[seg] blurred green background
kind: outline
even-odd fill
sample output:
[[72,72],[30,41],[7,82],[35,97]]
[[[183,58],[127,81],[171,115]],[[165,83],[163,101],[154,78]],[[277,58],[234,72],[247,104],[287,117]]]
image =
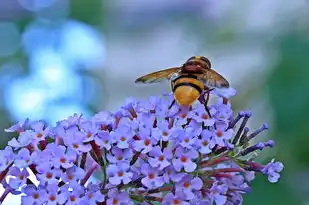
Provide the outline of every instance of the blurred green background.
[[[250,122],[252,128],[258,128],[264,121],[268,122],[271,128],[269,132],[259,138],[274,138],[277,143],[276,149],[265,153],[260,159],[264,162],[274,156],[285,163],[285,169],[278,184],[270,184],[264,176],[259,176],[253,184],[253,191],[245,197],[245,205],[288,205],[309,204],[309,109],[309,96],[308,92],[309,80],[309,2],[304,0],[287,1],[277,0],[244,1],[216,0],[130,0],[105,1],[96,0],[0,0],[0,130],[6,128],[12,123],[27,117],[34,119],[44,119],[53,124],[57,121],[74,113],[84,113],[87,117],[100,110],[113,110],[120,106],[127,97],[132,96],[142,98],[152,95],[158,95],[170,89],[168,83],[148,86],[138,86],[134,84],[134,79],[149,72],[181,64],[192,55],[204,55],[210,58],[214,68],[225,76],[238,91],[237,96],[232,100],[235,110],[248,109],[252,110],[254,115]],[[1,146],[4,148],[10,136],[1,131]],[[18,199],[11,196],[4,204],[19,204]]]

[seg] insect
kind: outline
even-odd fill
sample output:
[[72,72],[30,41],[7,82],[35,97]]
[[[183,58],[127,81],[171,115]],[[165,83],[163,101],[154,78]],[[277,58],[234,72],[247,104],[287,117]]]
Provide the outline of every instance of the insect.
[[[188,59],[181,67],[174,67],[159,71],[148,74],[136,79],[135,83],[154,83],[159,82],[163,80],[171,80],[171,87],[174,94],[174,98],[179,105],[189,106],[193,104],[199,97],[203,91],[211,90],[211,88],[229,88],[229,82],[221,75],[211,68],[211,63],[209,59],[203,56],[193,56]],[[176,102],[174,100],[173,104]]]

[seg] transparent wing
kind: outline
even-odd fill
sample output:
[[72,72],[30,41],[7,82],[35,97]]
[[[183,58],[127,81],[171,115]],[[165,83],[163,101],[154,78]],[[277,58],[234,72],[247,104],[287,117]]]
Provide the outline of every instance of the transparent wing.
[[180,69],[179,67],[174,67],[172,68],[171,68],[155,72],[145,75],[135,80],[135,83],[154,83],[159,82],[163,80],[170,80],[173,75],[173,74],[177,73]]
[[199,75],[199,79],[201,80],[207,85],[211,87],[222,88],[228,88],[229,86],[229,82],[221,75],[215,71],[211,69],[204,69],[202,75]]

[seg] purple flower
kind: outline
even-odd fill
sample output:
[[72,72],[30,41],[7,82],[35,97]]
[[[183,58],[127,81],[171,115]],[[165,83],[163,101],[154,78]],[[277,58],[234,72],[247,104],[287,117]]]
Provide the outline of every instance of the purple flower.
[[86,136],[84,140],[84,142],[89,142],[95,139],[95,137],[97,134],[99,130],[98,129],[96,126],[96,124],[92,121],[86,121],[86,120],[82,122],[79,127],[83,131]]
[[42,121],[38,121],[31,123],[31,125],[30,125],[34,132],[33,134],[34,136],[34,141],[38,142],[44,140],[45,140],[45,139],[49,133],[50,129],[47,127],[46,127],[44,122]]
[[61,179],[65,182],[69,182],[71,184],[76,184],[77,181],[81,179],[85,176],[85,171],[79,167],[75,166],[72,167],[67,169],[66,172],[62,172],[61,175]]
[[229,139],[230,140],[233,136],[233,130],[231,129],[229,129],[225,131],[221,129],[218,129],[214,131],[214,137],[212,138],[214,141],[214,143],[220,146],[226,146]]
[[190,111],[187,109],[189,108],[183,107],[180,111],[175,118],[175,122],[174,125],[178,127],[183,125],[187,124],[189,119],[191,116]]
[[191,172],[195,170],[197,166],[192,160],[197,158],[198,156],[198,152],[195,150],[194,149],[190,150],[185,150],[184,148],[180,147],[178,147],[175,152],[176,159],[173,159],[173,165],[176,171],[181,171],[181,170],[183,167],[186,172]]
[[45,190],[39,187],[40,188],[37,188],[33,185],[28,185],[22,188],[22,192],[26,195],[21,197],[22,204],[44,204],[47,200],[47,194]]
[[162,205],[190,205],[190,203],[185,201],[185,200],[181,193],[176,193],[176,195],[171,194],[173,193],[169,193],[165,195],[162,202]]
[[109,126],[110,126],[114,125],[115,121],[115,117],[109,112],[100,112],[96,114],[92,117],[92,120],[98,128],[100,130],[107,130]]
[[85,134],[79,131],[74,132],[68,133],[68,134],[64,139],[64,143],[78,154],[85,152],[89,152],[91,149],[91,148],[90,144],[85,144],[83,143],[86,137]]
[[39,174],[37,174],[37,177],[41,183],[53,184],[59,182],[59,179],[61,175],[63,172],[59,169],[50,169],[50,167],[46,165],[45,170],[42,166],[39,170]]
[[136,110],[140,112],[145,112],[147,113],[151,111],[153,111],[154,112],[160,105],[161,107],[162,99],[154,96],[150,96],[148,101],[141,101],[139,105],[139,108]]
[[222,205],[226,203],[227,199],[226,192],[227,194],[228,189],[227,185],[224,184],[220,185],[218,183],[214,183],[210,189],[210,193],[208,197],[211,201],[213,203],[214,201],[216,205]]
[[25,131],[28,126],[29,126],[29,122],[30,122],[29,118],[27,118],[23,121],[17,122],[17,123],[6,129],[5,128],[5,132],[17,132],[19,133]]
[[232,192],[229,194],[229,198],[228,198],[226,203],[224,204],[227,205],[236,205],[234,204],[238,205],[242,204],[243,200],[243,199],[242,195],[238,192]]
[[132,132],[133,133],[134,131],[138,130],[141,124],[144,124],[137,119],[138,118],[133,118],[133,119],[129,117],[123,117],[119,119],[118,127],[116,128],[124,127],[128,128],[127,130]]
[[111,148],[111,146],[114,141],[113,137],[112,137],[108,131],[104,131],[104,129],[102,132],[101,130],[95,138],[95,143],[100,146],[106,149],[106,150],[110,150]]
[[18,154],[16,155],[15,162],[15,166],[19,168],[25,168],[29,166],[31,163],[32,165],[32,161],[29,150],[25,148],[21,148],[23,149],[19,150]]
[[160,171],[171,164],[170,160],[172,159],[173,155],[172,150],[168,147],[163,150],[163,153],[162,151],[160,147],[161,146],[156,146],[150,151],[149,156],[151,156],[148,160],[150,165],[153,167],[157,167]]
[[[2,199],[10,193],[15,194],[22,194],[22,204],[75,205],[86,204],[95,205],[99,204],[115,205],[152,204],[159,203],[171,205],[187,205],[191,204],[200,205],[224,205],[242,204],[243,195],[247,194],[251,189],[249,182],[254,179],[255,173],[259,172],[267,175],[270,182],[277,182],[283,167],[282,163],[272,161],[264,166],[253,161],[249,154],[256,150],[275,146],[273,141],[255,143],[251,146],[247,146],[255,136],[267,129],[267,125],[249,133],[249,129],[246,124],[252,113],[248,112],[240,112],[234,117],[231,103],[220,96],[216,104],[207,104],[201,98],[190,107],[180,106],[176,103],[171,105],[174,99],[173,92],[162,97],[152,97],[146,103],[131,98],[116,112],[101,112],[89,119],[85,119],[80,115],[75,114],[67,119],[61,121],[54,127],[49,127],[41,120],[28,124],[28,120],[12,126],[7,131],[12,132],[17,131],[19,136],[11,140],[8,147],[0,151],[0,168],[4,190]],[[216,90],[210,93],[226,97],[233,95],[232,90],[227,90],[221,93]],[[36,186],[27,184],[28,180],[32,180],[32,174],[40,184]]]
[[117,164],[119,165],[111,164],[107,167],[107,174],[109,177],[109,182],[114,185],[118,185],[122,183],[124,184],[128,184],[131,180],[133,175],[132,172],[129,171],[129,167],[130,168],[128,164],[122,163],[124,164]]
[[171,93],[168,95],[169,99],[167,100],[162,100],[161,103],[157,105],[155,110],[155,114],[158,118],[162,119],[166,117],[173,117],[177,114],[179,110],[179,106],[176,104],[169,109],[169,107],[174,99],[172,93]]
[[108,198],[106,202],[106,205],[133,205],[133,203],[130,198],[128,193],[124,191],[120,192],[116,189],[113,189],[108,192]]
[[87,191],[86,191],[84,196],[81,199],[80,204],[97,205],[97,202],[103,202],[105,197],[104,196],[100,191],[100,187],[98,185],[91,183],[89,183],[87,187]]
[[[132,120],[132,122],[134,122],[137,126],[138,124],[138,128],[136,129],[147,128],[152,128],[152,127],[154,124],[156,117],[153,113],[137,113],[137,117]],[[136,131],[138,131],[137,129]]]
[[230,98],[235,95],[236,95],[237,91],[234,88],[230,87],[228,88],[221,88],[219,89],[217,88],[212,91],[215,95],[217,95],[221,97]]
[[179,143],[183,148],[186,148],[191,149],[197,140],[197,138],[198,134],[195,134],[196,131],[191,127],[186,127],[185,130],[181,129],[177,129],[179,130],[175,131],[174,136]]
[[176,170],[172,167],[174,166],[170,166],[164,169],[164,172],[163,176],[166,183],[174,182],[178,182],[187,174],[180,172],[181,173],[174,171]]
[[[52,164],[55,168],[59,168],[61,167],[66,169],[71,167],[73,166],[77,156],[75,151],[72,151],[74,150],[68,148],[68,149],[64,146],[60,145],[50,144],[48,145],[55,145],[51,151],[52,156],[53,156],[51,160],[52,160]],[[48,150],[48,147],[47,148]]]
[[117,143],[117,147],[122,149],[129,148],[129,144],[132,140],[133,136],[133,134],[130,128],[131,127],[125,126],[121,126],[116,129],[116,130],[111,132],[111,136],[116,143]]
[[231,120],[233,116],[233,112],[230,104],[224,104],[222,98],[219,98],[217,104],[216,104],[211,107],[216,109],[216,113],[214,117],[215,117],[216,120],[226,122],[226,123],[230,121]]
[[151,168],[150,165],[145,163],[146,164],[143,164],[141,168],[141,173],[146,177],[142,178],[142,184],[148,188],[149,189],[157,188],[163,185],[164,183],[164,179],[160,174],[156,168]]
[[47,185],[46,189],[47,191],[47,195],[46,197],[47,201],[47,205],[53,205],[64,204],[66,202],[67,198],[64,192],[59,192],[59,190],[58,183],[54,183],[56,184],[51,184]]
[[9,165],[10,164],[12,163],[15,158],[15,155],[13,151],[12,147],[7,146],[4,150],[0,150],[0,171],[2,171],[6,169]]
[[21,187],[26,184],[27,177],[29,176],[27,169],[24,169],[20,170],[20,169],[16,167],[12,167],[8,173],[14,177],[9,178],[9,184],[11,188],[16,189],[20,188]]
[[37,122],[33,122],[31,125],[32,130],[26,130],[20,133],[18,140],[14,138],[10,141],[9,140],[9,145],[15,148],[25,147],[26,146],[30,144],[37,148],[38,142],[45,140],[45,139],[49,133],[49,128],[46,128],[44,122],[40,121],[35,121]]
[[182,180],[176,184],[176,191],[183,192],[185,196],[185,199],[190,200],[194,198],[195,196],[196,195],[192,192],[195,191],[200,190],[203,186],[203,181],[198,177],[193,178],[191,175],[185,175]]
[[268,178],[269,182],[274,183],[278,181],[280,177],[280,174],[279,174],[283,169],[284,167],[282,163],[280,162],[274,162],[274,159],[266,165],[261,171],[264,174],[268,175]]
[[173,128],[170,129],[169,126],[169,122],[165,120],[164,120],[157,122],[157,127],[152,129],[152,136],[157,140],[168,141],[171,137],[173,133]]
[[132,158],[133,154],[131,149],[119,149],[118,147],[114,147],[111,151],[111,153],[107,154],[107,160],[111,163],[119,164],[122,163],[126,163]]
[[210,117],[208,113],[205,109],[204,105],[200,104],[198,104],[198,106],[191,112],[191,116],[195,121],[199,123],[203,123],[204,126],[213,126],[215,122],[215,119],[211,117],[216,114],[216,110],[215,108],[211,108],[210,111],[211,116]]
[[73,191],[67,192],[66,194],[67,200],[65,204],[68,205],[76,205],[80,204],[81,200],[81,195],[77,190],[76,192],[74,188]]
[[198,147],[198,151],[202,154],[208,154],[212,152],[212,148],[214,148],[215,144],[213,140],[210,139],[213,137],[213,132],[212,132],[208,130],[203,130],[201,134],[201,139],[200,139],[194,144]]
[[70,116],[66,119],[58,122],[57,125],[63,126],[66,129],[72,126],[81,125],[79,124],[85,120],[82,118],[82,114],[78,114],[76,113],[74,114],[71,116]]
[[18,140],[15,138],[14,138],[8,142],[8,145],[16,149],[23,147],[25,147],[31,144],[33,140],[33,131],[27,130],[25,131],[20,133],[19,138],[18,136]]
[[139,135],[139,139],[134,141],[133,140],[132,146],[134,149],[135,150],[142,153],[143,154],[145,154],[152,150],[154,145],[158,142],[157,141],[155,138],[151,137],[150,133],[150,129],[143,128],[145,129],[140,129]]

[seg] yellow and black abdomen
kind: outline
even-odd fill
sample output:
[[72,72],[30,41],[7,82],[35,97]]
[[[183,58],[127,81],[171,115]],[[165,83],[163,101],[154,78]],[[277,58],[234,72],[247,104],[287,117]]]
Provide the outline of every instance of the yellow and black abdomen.
[[173,80],[172,84],[172,88],[174,93],[174,95],[176,102],[180,105],[190,106],[191,105],[197,100],[204,88],[204,83],[197,79],[198,78],[194,75],[181,75]]

